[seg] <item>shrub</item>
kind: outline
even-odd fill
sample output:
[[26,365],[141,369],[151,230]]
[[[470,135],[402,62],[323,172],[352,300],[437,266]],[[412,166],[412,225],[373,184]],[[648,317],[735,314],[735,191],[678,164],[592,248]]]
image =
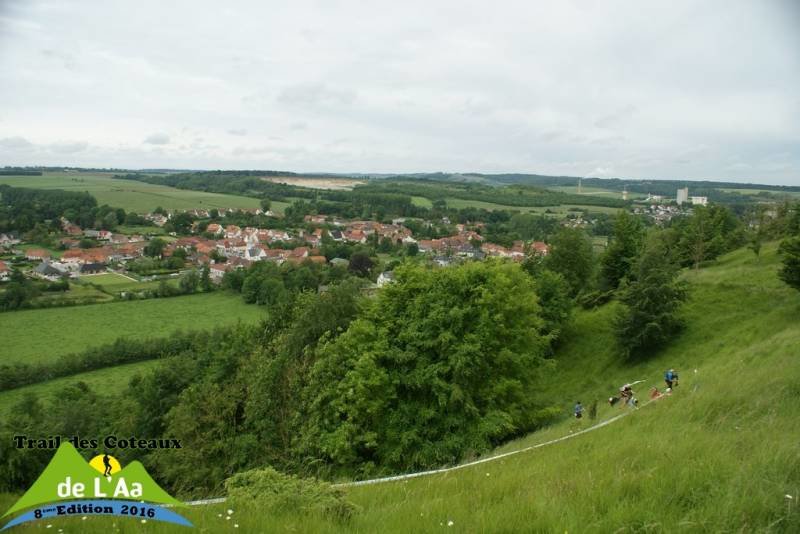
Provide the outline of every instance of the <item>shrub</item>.
[[224,484],[228,494],[228,502],[235,506],[246,506],[255,507],[263,512],[298,515],[305,514],[317,514],[340,521],[346,521],[357,511],[357,507],[346,499],[343,491],[332,487],[330,484],[316,480],[283,474],[269,467],[239,473],[227,479]]

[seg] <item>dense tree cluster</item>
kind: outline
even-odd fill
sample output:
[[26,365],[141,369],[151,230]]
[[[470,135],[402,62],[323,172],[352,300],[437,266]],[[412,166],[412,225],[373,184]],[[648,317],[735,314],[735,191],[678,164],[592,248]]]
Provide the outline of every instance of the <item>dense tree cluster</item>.
[[[556,318],[545,319],[537,294],[540,286],[516,264],[488,262],[436,270],[410,265],[398,268],[398,280],[373,298],[364,298],[357,278],[332,284],[327,292],[292,292],[266,309],[267,317],[259,327],[238,325],[208,335],[177,337],[172,347],[153,345],[120,349],[125,361],[137,361],[140,354],[167,358],[155,371],[133,381],[119,398],[102,397],[83,384],[60,391],[58,406],[25,397],[0,426],[0,443],[12,443],[7,433],[169,436],[183,440],[183,449],[163,452],[120,451],[123,461],[141,459],[172,492],[196,495],[219,491],[224,480],[237,472],[269,465],[281,470],[325,476],[338,472],[354,475],[451,463],[535,427],[544,417],[531,394],[544,367],[551,329],[558,327]],[[23,454],[0,444],[0,490],[20,489],[31,482],[37,462],[46,463],[49,455]],[[64,359],[64,373],[83,362]],[[93,418],[82,416],[101,405],[107,408]],[[92,362],[102,360],[100,353],[88,357]]]

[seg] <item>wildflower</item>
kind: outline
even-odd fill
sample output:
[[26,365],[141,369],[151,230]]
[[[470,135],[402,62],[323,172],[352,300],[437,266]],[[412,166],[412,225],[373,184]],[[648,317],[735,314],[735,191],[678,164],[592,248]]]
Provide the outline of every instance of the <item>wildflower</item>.
[[454,525],[454,521],[450,520],[449,520],[447,524],[448,527],[450,527]]
[[232,509],[228,509],[227,512],[228,516],[229,515],[233,514],[233,510]]
[[82,520],[86,520],[87,518],[87,516],[83,516],[82,519]]
[[147,520],[146,519],[142,519],[141,522],[141,523],[145,524],[143,523],[147,523]]
[[790,500],[794,498],[792,495],[788,494],[786,494],[785,497]]
[[234,524],[234,528],[239,528],[239,524],[237,523],[238,524]]

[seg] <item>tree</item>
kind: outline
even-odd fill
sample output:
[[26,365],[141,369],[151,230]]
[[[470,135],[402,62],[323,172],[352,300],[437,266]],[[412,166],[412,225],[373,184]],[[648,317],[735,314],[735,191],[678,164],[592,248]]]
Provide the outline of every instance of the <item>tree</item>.
[[210,219],[215,220],[219,218],[219,211],[215,208],[211,208],[213,209],[209,210],[209,215]]
[[167,243],[163,239],[159,238],[153,238],[144,247],[143,251],[146,256],[152,257],[156,257],[160,258]]
[[547,337],[553,344],[560,336],[562,327],[568,322],[572,313],[573,302],[570,296],[570,288],[563,276],[548,269],[540,269],[534,277],[534,283],[539,301],[543,323],[542,334]]
[[159,206],[155,208],[153,212],[155,214],[166,216],[167,214],[167,212],[163,207]]
[[740,223],[730,210],[722,206],[713,205],[708,207],[702,206],[695,206],[693,215],[686,220],[681,227],[681,236],[679,244],[684,261],[684,265],[692,265],[696,270],[702,262],[715,259],[721,254],[742,245],[744,236],[742,232]]
[[583,289],[588,287],[592,282],[594,270],[594,256],[591,242],[585,232],[579,229],[562,228],[553,239],[550,252],[544,265],[551,270],[562,275],[569,286],[571,296],[575,296]]
[[790,286],[800,291],[800,236],[786,239],[781,244],[779,248],[779,252],[783,257],[782,265],[778,274],[780,279]]
[[638,257],[644,236],[644,229],[640,219],[625,210],[621,210],[615,220],[613,234],[609,245],[601,259],[601,276],[607,288],[616,289],[619,285],[621,280],[629,276]]
[[210,277],[210,267],[208,263],[204,263],[202,268],[200,278],[200,285],[201,289],[205,292],[211,291],[213,288],[213,284]]
[[485,451],[508,437],[532,429],[539,420],[533,393],[537,374],[545,363],[546,341],[540,333],[542,321],[533,282],[516,264],[489,261],[469,263],[448,269],[433,270],[409,264],[397,268],[397,280],[381,291],[342,335],[320,346],[308,384],[309,404],[300,439],[302,457],[313,457],[337,471],[359,470],[367,473],[376,466],[401,470],[458,462],[465,454]]
[[260,202],[260,206],[263,212],[267,212],[270,210],[271,206],[271,201],[267,198],[263,198]]
[[368,276],[373,266],[373,262],[368,253],[362,251],[358,251],[353,253],[350,257],[348,269],[353,273],[359,276],[364,277]]
[[182,212],[175,215],[165,224],[165,228],[169,231],[173,231],[179,234],[185,234],[190,232],[192,225],[194,221],[194,217],[188,212]]
[[111,231],[115,230],[119,222],[117,212],[112,210],[103,217],[100,225],[102,229]]
[[626,358],[642,357],[654,351],[669,341],[684,325],[677,312],[687,297],[686,283],[678,280],[679,271],[677,266],[669,261],[669,253],[658,234],[653,234],[649,238],[636,267],[631,282],[622,284],[620,300],[623,305],[615,318],[614,325],[618,345]]
[[200,279],[196,271],[192,270],[183,276],[180,280],[179,285],[181,292],[187,294],[194,293],[197,289]]

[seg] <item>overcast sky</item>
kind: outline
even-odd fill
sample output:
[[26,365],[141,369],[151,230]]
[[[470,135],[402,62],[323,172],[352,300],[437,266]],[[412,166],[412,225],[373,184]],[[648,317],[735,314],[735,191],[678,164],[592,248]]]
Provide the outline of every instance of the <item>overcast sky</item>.
[[550,1],[291,1],[78,1],[0,0],[0,166],[32,164],[140,168],[242,168],[344,172],[522,172],[579,176],[724,180],[800,185],[800,1]]

